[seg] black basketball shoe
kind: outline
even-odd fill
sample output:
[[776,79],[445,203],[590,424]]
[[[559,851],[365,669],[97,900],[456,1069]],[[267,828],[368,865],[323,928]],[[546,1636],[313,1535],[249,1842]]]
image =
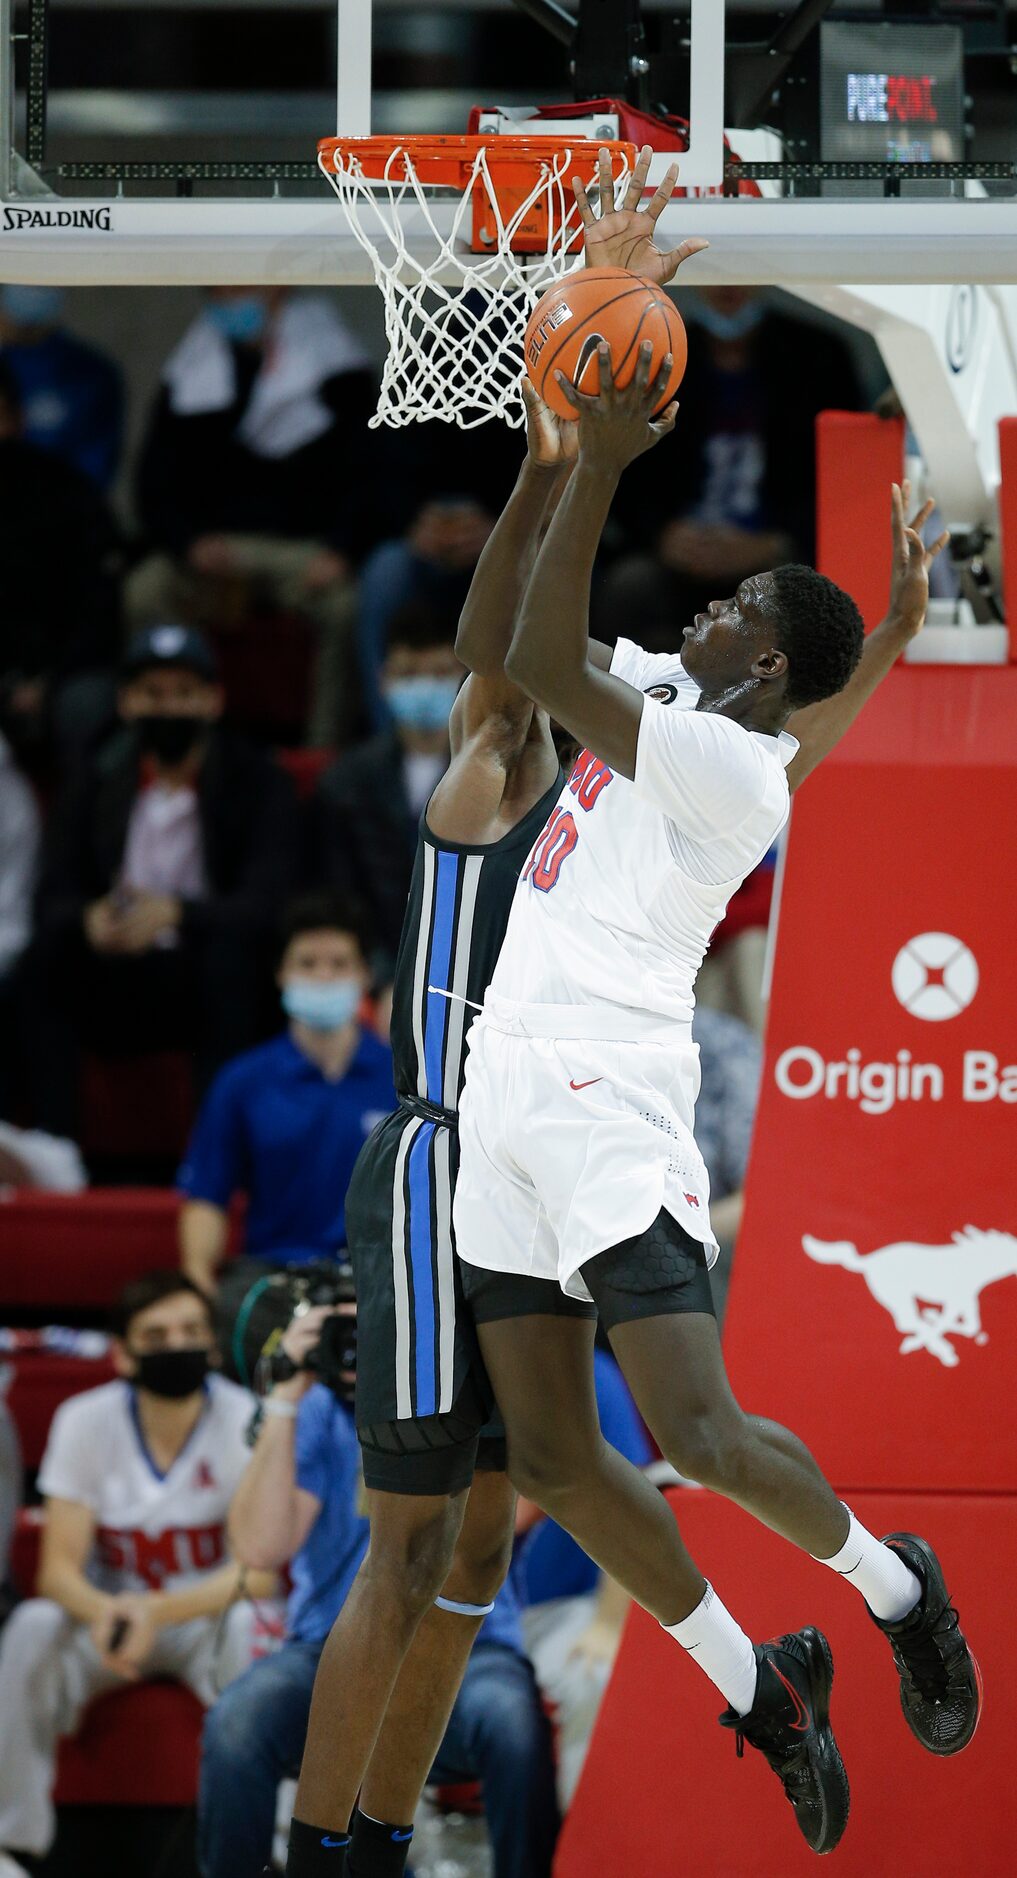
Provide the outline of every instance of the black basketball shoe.
[[833,1671],[832,1655],[826,1638],[816,1628],[808,1627],[755,1647],[758,1675],[753,1709],[743,1717],[729,1707],[720,1717],[721,1724],[735,1731],[739,1757],[745,1739],[761,1751],[780,1780],[806,1843],[819,1855],[834,1850],[847,1825],[850,1799],[847,1775],[829,1723],[829,1702]]
[[923,1586],[916,1608],[899,1622],[886,1622],[873,1616],[874,1623],[889,1638],[900,1681],[900,1700],[905,1719],[916,1739],[931,1753],[942,1756],[956,1754],[969,1744],[978,1725],[983,1690],[979,1668],[959,1626],[957,1611],[951,1605],[942,1570],[933,1548],[921,1537],[907,1533],[891,1533],[882,1542],[898,1554]]

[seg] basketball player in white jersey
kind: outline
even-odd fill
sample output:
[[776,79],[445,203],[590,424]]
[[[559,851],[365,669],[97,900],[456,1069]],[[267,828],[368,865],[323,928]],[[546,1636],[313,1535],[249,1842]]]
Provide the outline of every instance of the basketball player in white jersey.
[[[706,1172],[692,1135],[699,1060],[691,1036],[695,973],[731,895],[772,844],[788,816],[789,794],[838,738],[924,616],[931,551],[905,526],[901,492],[895,489],[895,588],[890,615],[863,652],[863,623],[851,598],[807,567],[756,575],[683,628],[675,653],[651,657],[626,638],[613,651],[588,640],[589,585],[596,548],[624,467],[674,428],[676,405],[655,420],[671,360],[651,385],[648,345],[629,388],[613,386],[609,348],[600,347],[598,396],[567,391],[579,415],[579,461],[535,565],[506,664],[507,673],[585,746],[521,877],[484,1011],[472,1028],[460,1119],[461,1167],[453,1218],[466,1291],[508,1436],[509,1472],[519,1490],[542,1506],[691,1653],[728,1700],[721,1721],[762,1751],[780,1778],[806,1842],[818,1853],[833,1849],[847,1824],[848,1784],[828,1720],[832,1662],[826,1639],[812,1627],[754,1647],[686,1552],[666,1505],[600,1438],[592,1388],[593,1322],[532,1312],[532,1279],[554,1277],[568,1298],[592,1300],[654,1439],[680,1472],[725,1495],[855,1584],[892,1645],[906,1721],[919,1741],[934,1754],[954,1754],[969,1743],[979,1717],[979,1680],[931,1546],[910,1533],[876,1540],[837,1498],[797,1436],[740,1410],[726,1378],[707,1274],[715,1255]],[[638,191],[613,224],[640,223]]]
[[242,1595],[268,1595],[275,1581],[269,1573],[242,1574],[226,1555],[226,1519],[231,1499],[251,1453],[244,1438],[255,1405],[245,1390],[208,1371],[215,1340],[208,1301],[191,1281],[177,1272],[152,1273],[126,1288],[122,1301],[115,1358],[120,1379],[70,1398],[57,1410],[39,1475],[47,1513],[37,1597],[15,1608],[0,1643],[0,1878],[22,1872],[17,1853],[45,1855],[53,1839],[52,1775],[58,1736],[73,1732],[89,1700],[106,1691],[153,1675],[185,1682],[206,1706],[250,1660],[250,1606],[241,1602],[219,1634],[222,1616]]

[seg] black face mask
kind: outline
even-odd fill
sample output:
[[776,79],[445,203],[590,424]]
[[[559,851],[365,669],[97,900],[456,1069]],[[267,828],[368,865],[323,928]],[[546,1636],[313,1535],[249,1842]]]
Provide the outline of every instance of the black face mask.
[[135,720],[135,726],[143,752],[166,764],[174,765],[180,763],[194,748],[207,732],[209,727],[206,719],[184,715],[163,716],[157,715],[145,715]]
[[173,1400],[182,1399],[198,1391],[207,1376],[210,1365],[210,1355],[207,1349],[190,1348],[178,1350],[162,1350],[143,1353],[135,1357],[136,1371],[133,1379],[137,1386],[156,1396]]

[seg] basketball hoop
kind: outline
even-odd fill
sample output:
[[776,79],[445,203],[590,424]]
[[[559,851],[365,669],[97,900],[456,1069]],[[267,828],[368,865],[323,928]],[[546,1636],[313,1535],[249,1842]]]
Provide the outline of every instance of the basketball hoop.
[[[546,289],[582,263],[583,231],[570,182],[576,172],[595,190],[597,144],[558,137],[456,135],[329,138],[319,143],[318,163],[341,203],[352,234],[371,258],[376,283],[383,294],[388,351],[373,425],[399,426],[434,417],[469,429],[495,418],[518,427],[525,417],[518,387],[522,366],[522,335],[530,312]],[[637,155],[633,143],[609,142],[616,202],[620,200]],[[428,236],[423,254],[405,238],[410,225]]]

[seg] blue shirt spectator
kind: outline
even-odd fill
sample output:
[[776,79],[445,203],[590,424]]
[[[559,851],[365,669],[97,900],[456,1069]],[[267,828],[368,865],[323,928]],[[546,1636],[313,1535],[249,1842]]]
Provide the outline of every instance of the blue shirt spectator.
[[[368,1523],[359,1512],[359,1447],[351,1410],[322,1383],[314,1383],[299,1402],[293,1450],[293,1483],[319,1505],[313,1524],[292,1561],[286,1643],[231,1684],[206,1718],[199,1793],[199,1861],[204,1878],[231,1878],[261,1869],[271,1853],[278,1783],[299,1768],[317,1665],[327,1636],[351,1588],[367,1545]],[[481,1779],[494,1856],[494,1878],[548,1878],[559,1821],[549,1732],[530,1664],[522,1652],[518,1603],[507,1585],[478,1634],[432,1775],[433,1782],[450,1785]],[[262,1489],[258,1441],[245,1487],[244,1519],[263,1533],[267,1514],[279,1507],[275,1467]],[[267,1505],[257,1498],[262,1490],[272,1496]]]
[[6,362],[19,387],[26,439],[38,447],[51,451],[85,474],[104,491],[108,491],[116,476],[123,443],[124,391],[121,370],[113,360],[58,325],[63,306],[63,290],[54,287],[11,284],[0,289],[0,340]]
[[290,909],[277,979],[289,1021],[287,1033],[236,1058],[220,1071],[206,1094],[177,1183],[186,1200],[180,1222],[182,1261],[190,1276],[207,1290],[227,1249],[229,1204],[237,1192],[247,1195],[246,1255],[281,1266],[334,1257],[345,1244],[345,1195],[359,1151],[374,1126],[395,1104],[390,1048],[359,1025],[356,1015],[369,983],[358,910],[333,894],[307,895]]
[[[546,1517],[520,1542],[513,1565],[512,1578],[524,1604],[530,1606],[561,1598],[584,1596],[595,1592],[601,1575],[598,1567],[558,1523]],[[615,1358],[598,1348],[594,1353],[595,1392],[602,1432],[606,1441],[636,1466],[645,1466],[654,1458],[650,1441]]]

